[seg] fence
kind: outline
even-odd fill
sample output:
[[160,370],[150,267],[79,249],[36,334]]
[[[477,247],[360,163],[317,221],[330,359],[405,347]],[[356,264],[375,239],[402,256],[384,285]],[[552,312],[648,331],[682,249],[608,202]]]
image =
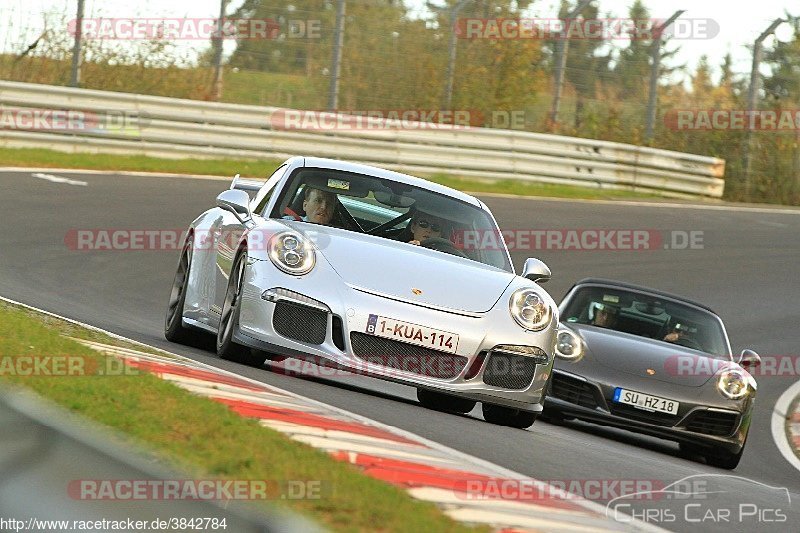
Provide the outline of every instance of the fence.
[[[507,179],[649,192],[669,197],[700,197],[719,198],[723,195],[725,161],[717,158],[618,143],[502,129],[470,127],[432,127],[426,123],[373,119],[368,128],[275,128],[275,118],[287,112],[280,108],[203,102],[191,100],[13,82],[0,82],[0,147],[42,147],[71,152],[135,154],[172,158],[221,158],[274,159],[300,154],[352,160],[416,174],[446,174],[497,180]],[[55,110],[80,112],[77,124],[56,127],[45,120],[17,120],[38,112],[40,118]]]

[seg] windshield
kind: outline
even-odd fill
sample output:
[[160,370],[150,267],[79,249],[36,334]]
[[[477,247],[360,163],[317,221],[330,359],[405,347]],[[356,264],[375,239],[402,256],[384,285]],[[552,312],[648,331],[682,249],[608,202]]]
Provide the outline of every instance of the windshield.
[[682,346],[701,351],[714,355],[727,357],[727,342],[719,320],[714,314],[676,301],[642,293],[618,288],[594,287],[584,287],[575,292],[562,313],[562,320],[569,323],[576,323],[605,328]]
[[466,232],[499,234],[499,230],[488,213],[478,207],[457,199],[422,188],[379,177],[321,168],[301,168],[288,180],[271,214],[270,218],[283,218],[331,226],[437,250],[512,272],[511,266],[504,246],[497,246],[490,249],[467,249],[458,237]]

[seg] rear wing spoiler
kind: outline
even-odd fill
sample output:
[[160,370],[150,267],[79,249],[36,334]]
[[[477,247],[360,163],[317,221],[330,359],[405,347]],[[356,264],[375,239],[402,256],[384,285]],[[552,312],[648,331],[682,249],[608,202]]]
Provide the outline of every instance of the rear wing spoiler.
[[243,178],[240,177],[240,174],[236,174],[233,179],[230,186],[230,190],[242,190],[249,193],[258,192],[265,183],[263,180],[258,180]]

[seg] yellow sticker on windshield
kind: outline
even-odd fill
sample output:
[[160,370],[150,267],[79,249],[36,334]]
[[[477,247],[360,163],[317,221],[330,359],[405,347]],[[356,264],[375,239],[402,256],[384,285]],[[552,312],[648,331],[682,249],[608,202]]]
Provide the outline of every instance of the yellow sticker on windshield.
[[603,297],[603,301],[605,302],[614,303],[619,303],[619,296],[617,295],[604,295]]
[[350,184],[348,181],[342,180],[332,179],[328,179],[327,184],[329,188],[344,190],[349,190]]

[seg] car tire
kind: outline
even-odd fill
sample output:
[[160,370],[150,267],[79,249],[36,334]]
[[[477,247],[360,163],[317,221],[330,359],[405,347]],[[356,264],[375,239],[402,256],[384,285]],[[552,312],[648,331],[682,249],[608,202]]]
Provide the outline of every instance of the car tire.
[[262,352],[237,344],[233,339],[233,332],[238,325],[243,282],[247,256],[246,249],[241,249],[234,261],[228,281],[228,285],[223,303],[219,326],[217,334],[216,351],[221,358],[251,366],[262,366],[267,357]]
[[703,454],[708,465],[723,469],[732,470],[738,466],[744,451],[744,445],[737,454],[721,448],[715,448],[709,453]]
[[164,335],[167,340],[181,344],[188,344],[192,337],[192,332],[183,325],[182,318],[190,272],[193,244],[193,239],[191,235],[187,239],[181,252],[180,258],[174,279],[167,310],[165,318],[165,324]]
[[417,392],[418,401],[424,406],[430,409],[447,412],[463,414],[470,412],[474,408],[477,403],[476,401],[424,389],[419,388]]
[[533,425],[538,416],[538,413],[500,406],[482,403],[482,412],[485,420],[493,424],[513,427],[521,429],[526,429]]

